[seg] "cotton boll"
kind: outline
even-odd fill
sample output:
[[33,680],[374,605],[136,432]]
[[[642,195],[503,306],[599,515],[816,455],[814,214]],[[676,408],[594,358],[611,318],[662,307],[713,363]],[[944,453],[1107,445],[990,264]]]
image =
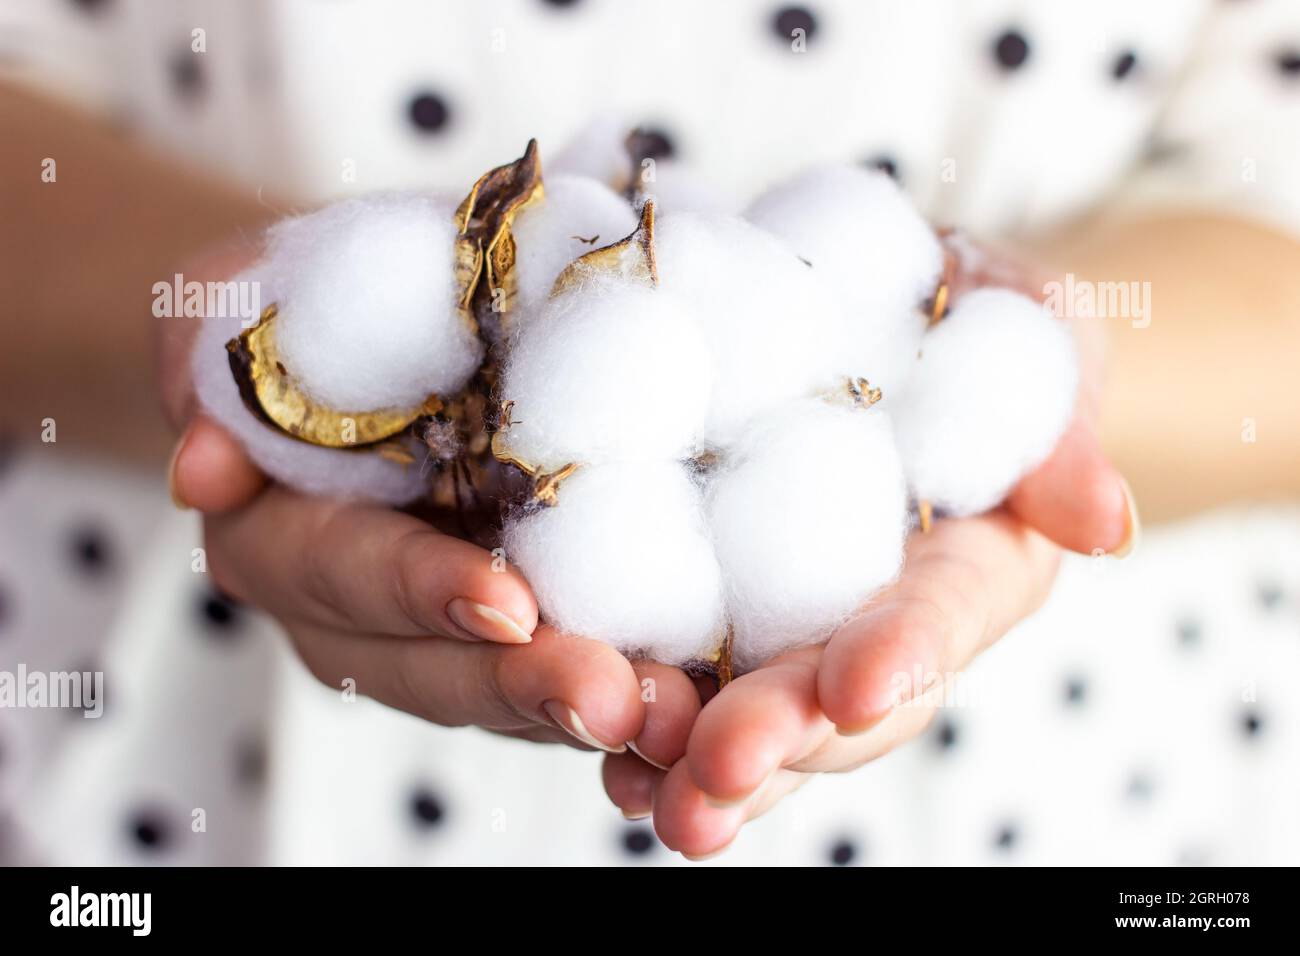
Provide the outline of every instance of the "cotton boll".
[[713,393],[703,435],[707,443],[725,447],[753,416],[832,388],[843,377],[842,360],[846,336],[844,317],[816,275],[781,241],[737,217],[670,212],[656,222],[655,253],[661,289],[681,295],[697,307],[714,361]]
[[896,437],[913,496],[948,514],[967,515],[982,512],[1000,503],[1018,480],[1047,458],[1069,423],[1074,408],[1078,371],[1073,342],[1068,328],[1037,303],[1010,290],[984,289],[967,294],[924,338],[921,355],[905,400],[893,409]]
[[517,308],[525,318],[547,298],[558,275],[569,262],[593,250],[620,241],[636,229],[637,217],[627,201],[601,182],[576,176],[553,176],[546,179],[542,203],[527,207],[520,212],[512,228],[516,244]]
[[691,304],[663,289],[596,276],[556,297],[536,319],[522,328],[513,343],[499,394],[512,403],[510,425],[504,437],[512,455],[550,472],[570,462],[592,463],[610,460],[673,460],[689,454],[708,408],[712,379],[711,356]]
[[831,283],[848,310],[869,315],[879,310],[917,306],[932,294],[943,270],[943,253],[938,238],[894,181],[883,172],[858,167],[836,166],[810,170],[766,192],[752,203],[745,215],[748,220],[786,241]]
[[879,409],[862,409],[814,400],[796,403],[750,428],[708,486],[707,513],[726,587],[728,609],[734,628],[733,660],[740,670],[749,670],[784,650],[822,640],[899,572],[907,526],[906,488],[887,415]]
[[839,166],[813,169],[765,193],[748,208],[746,218],[784,240],[826,281],[848,316],[855,333],[850,374],[864,376],[883,390],[886,400],[896,396],[905,385],[925,322],[918,309],[934,292],[943,270],[943,250],[936,236],[893,180],[882,172],[856,167]]
[[582,467],[560,485],[557,505],[507,520],[504,541],[506,557],[523,571],[537,598],[543,617],[562,631],[602,641],[629,655],[644,655],[673,665],[705,657],[719,645],[724,634],[722,586],[719,569],[702,519],[699,490],[681,465],[674,463],[622,463]]
[[[225,343],[243,331],[240,318],[205,318],[196,339],[191,358],[191,372],[201,407],[241,443],[255,464],[275,480],[309,494],[399,504],[415,500],[428,484],[418,465],[404,466],[362,449],[349,450],[326,448],[299,441],[260,420],[245,406],[231,372]],[[255,283],[264,302],[275,301],[276,283],[261,273],[251,272],[238,277],[235,281]]]
[[281,283],[275,338],[284,364],[302,389],[320,403],[340,411],[361,411],[418,406],[431,394],[449,394],[459,390],[478,367],[483,351],[478,339],[457,312],[454,264],[456,231],[453,205],[420,196],[384,196],[344,201],[308,215],[280,223],[270,230],[266,265]]

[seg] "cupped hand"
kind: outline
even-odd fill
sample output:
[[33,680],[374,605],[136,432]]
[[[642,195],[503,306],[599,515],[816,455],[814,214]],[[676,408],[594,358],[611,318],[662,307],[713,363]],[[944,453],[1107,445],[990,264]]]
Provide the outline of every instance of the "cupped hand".
[[[663,843],[693,859],[711,856],[728,846],[746,822],[762,814],[816,773],[853,770],[919,735],[932,718],[944,683],[1042,603],[1051,587],[1063,548],[1087,554],[1125,555],[1133,546],[1140,529],[1128,485],[1101,452],[1095,428],[1100,377],[1100,327],[1077,325],[1082,371],[1076,418],[1048,460],[1019,484],[1002,508],[978,517],[939,520],[929,533],[913,533],[901,577],[823,645],[791,651],[736,679],[714,696],[679,693],[648,704],[644,732],[632,744],[633,752],[605,757],[603,777],[608,795],[629,817],[652,816]],[[964,276],[957,291],[986,284],[1029,286],[1004,270],[994,282],[985,276]]]
[[[217,584],[234,598],[271,613],[285,628],[299,656],[314,675],[337,690],[346,686],[386,704],[444,725],[475,725],[516,737],[618,752],[642,729],[644,710],[638,676],[627,660],[604,644],[559,634],[538,623],[536,601],[521,575],[483,548],[440,532],[416,517],[377,506],[312,498],[269,483],[235,439],[197,409],[187,369],[197,322],[164,318],[160,333],[160,379],[164,407],[181,432],[168,474],[176,504],[203,512],[208,562]],[[237,273],[249,259],[247,251],[207,258],[186,271],[187,278],[218,279]]]

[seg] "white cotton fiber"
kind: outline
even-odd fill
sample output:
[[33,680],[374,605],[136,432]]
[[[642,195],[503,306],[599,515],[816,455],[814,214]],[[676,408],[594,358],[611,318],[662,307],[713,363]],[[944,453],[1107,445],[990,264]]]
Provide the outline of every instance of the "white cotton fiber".
[[729,612],[735,631],[733,657],[739,670],[748,670],[786,649],[822,640],[900,571],[907,526],[907,503],[904,479],[885,412],[813,400],[795,404],[755,424],[732,451],[722,469],[710,480],[706,507],[717,556],[723,570]]
[[1068,327],[1039,304],[1010,290],[986,289],[973,292],[960,299],[947,317],[926,334],[912,382],[902,404],[892,407],[897,442],[913,495],[947,514],[966,515],[983,512],[1001,502],[1017,481],[1048,457],[1072,417],[1078,374],[1074,344]]
[[[323,496],[403,504],[413,500],[425,491],[429,481],[421,474],[420,461],[407,467],[362,449],[335,449],[317,446],[293,438],[256,417],[244,404],[231,371],[225,343],[243,331],[240,318],[210,317],[203,319],[191,358],[191,369],[197,396],[203,410],[240,441],[254,463],[277,481],[307,493]],[[255,283],[264,304],[274,301],[278,292],[277,281],[256,270],[238,277],[235,281]]]
[[673,460],[690,454],[708,408],[712,379],[711,356],[691,304],[665,289],[597,275],[549,301],[539,317],[524,325],[514,340],[499,392],[503,401],[513,402],[505,444],[514,456],[550,472],[570,462]]
[[943,270],[943,250],[935,234],[891,178],[880,171],[857,167],[837,166],[810,170],[755,199],[746,213],[747,219],[786,241],[828,285],[834,297],[847,314],[855,339],[849,358],[853,367],[848,374],[865,377],[882,390],[887,401],[898,396],[905,387],[917,344],[927,322],[917,310],[934,292]]
[[703,435],[707,444],[724,447],[751,418],[795,400],[838,387],[842,374],[845,329],[843,316],[815,274],[783,242],[739,218],[670,211],[657,221],[655,235],[656,261],[661,288],[688,299],[699,313],[714,361],[713,393]]
[[679,664],[709,655],[724,635],[722,586],[718,566],[702,519],[699,490],[681,465],[673,463],[626,463],[582,467],[559,486],[557,505],[507,520],[504,541],[506,558],[524,572],[536,596],[543,617],[562,631],[605,642],[628,654]]
[[431,394],[449,394],[459,390],[478,367],[483,347],[455,309],[454,246],[456,236],[453,205],[426,197],[389,195],[344,201],[311,214],[279,223],[270,230],[265,266],[276,275],[281,289],[275,339],[285,366],[306,393],[334,410],[358,412],[417,406]]
[[520,322],[529,321],[531,313],[546,300],[558,275],[569,262],[585,254],[623,239],[635,230],[638,218],[627,201],[601,182],[581,177],[560,175],[546,178],[543,201],[520,211],[512,227],[516,243],[517,297],[513,307],[525,317]]

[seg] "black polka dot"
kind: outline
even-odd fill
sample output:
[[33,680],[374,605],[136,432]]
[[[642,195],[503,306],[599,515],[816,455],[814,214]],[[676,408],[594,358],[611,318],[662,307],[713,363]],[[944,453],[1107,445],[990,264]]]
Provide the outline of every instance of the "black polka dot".
[[1246,708],[1240,716],[1240,727],[1243,734],[1248,738],[1256,738],[1260,736],[1264,728],[1264,721],[1258,710],[1254,708]]
[[846,866],[852,863],[858,856],[858,849],[853,841],[846,839],[840,839],[833,844],[829,852],[829,859],[832,864],[838,866]]
[[772,16],[771,25],[775,35],[780,39],[787,42],[797,36],[797,31],[801,31],[804,39],[810,41],[816,33],[817,27],[816,18],[807,8],[800,6],[789,6],[778,9]]
[[1276,582],[1266,581],[1258,584],[1256,596],[1261,607],[1270,611],[1274,610],[1281,604],[1283,593],[1281,588]]
[[1067,704],[1073,706],[1080,706],[1085,702],[1087,694],[1087,685],[1083,678],[1078,676],[1071,676],[1066,679],[1064,686],[1064,699]]
[[570,8],[576,6],[581,0],[542,0],[543,4],[546,6],[557,8]]
[[109,0],[72,0],[74,6],[87,13],[99,13],[106,9],[110,5]]
[[1153,135],[1147,139],[1143,152],[1143,159],[1146,163],[1154,165],[1167,164],[1183,161],[1190,155],[1191,151],[1189,144],[1182,142],[1167,140]]
[[[94,659],[85,659],[76,662],[74,666],[67,668],[68,673],[81,674],[82,700],[84,707],[68,707],[65,712],[71,717],[75,718],[78,724],[94,725],[108,714],[106,700],[94,700],[95,693],[106,695],[107,676],[97,688],[95,684],[95,674],[101,670],[100,662]],[[84,715],[98,709],[100,717],[87,720]]]
[[176,53],[168,63],[168,71],[173,91],[179,99],[192,102],[196,100],[202,95],[205,84],[205,77],[201,57],[205,55],[193,51],[187,46]]
[[208,635],[220,637],[229,637],[239,633],[242,617],[240,606],[232,599],[216,591],[205,591],[200,593],[198,601],[198,612],[205,631]]
[[1118,54],[1112,64],[1111,71],[1112,78],[1118,82],[1124,80],[1133,74],[1138,63],[1136,54],[1131,50],[1125,50]]
[[1011,28],[1005,31],[996,38],[992,47],[992,52],[997,65],[1005,71],[1012,71],[1020,69],[1028,60],[1030,53],[1029,43],[1025,36],[1017,29]]
[[141,810],[133,814],[128,821],[128,833],[136,845],[143,850],[150,852],[157,852],[165,849],[171,838],[170,827],[161,813],[151,810]]
[[1012,823],[1006,823],[996,829],[993,842],[996,849],[1003,852],[1009,852],[1014,849],[1019,840],[1018,828]]
[[625,852],[634,856],[640,856],[650,853],[654,848],[656,841],[650,829],[643,826],[627,827],[622,834],[622,844]]
[[884,173],[897,181],[900,177],[897,163],[893,157],[887,154],[879,154],[866,161],[866,165],[870,168],[878,170]]
[[958,727],[951,719],[944,717],[937,722],[934,733],[934,737],[937,747],[943,751],[949,751],[956,745],[959,739]]
[[1126,794],[1129,799],[1136,801],[1144,801],[1150,798],[1154,787],[1152,780],[1149,776],[1141,772],[1136,772],[1130,778],[1126,790]]
[[638,159],[660,159],[672,157],[676,152],[675,144],[671,136],[662,129],[654,127],[637,127],[629,137],[628,146],[629,152]]
[[409,810],[413,821],[417,828],[426,829],[436,826],[441,823],[444,817],[444,810],[441,802],[432,792],[424,788],[417,788],[409,797]]
[[1300,49],[1287,49],[1278,52],[1274,58],[1274,64],[1279,73],[1288,80],[1300,80]]
[[1181,647],[1189,649],[1199,646],[1203,635],[1203,630],[1200,621],[1194,618],[1188,617],[1179,620],[1176,625],[1176,633],[1178,642]]
[[236,747],[234,761],[236,783],[243,787],[256,788],[264,782],[267,774],[267,750],[265,742],[261,737],[253,736],[241,740]]
[[101,527],[93,524],[84,524],[74,529],[70,535],[69,548],[74,565],[81,574],[90,577],[101,577],[110,570],[113,562],[113,550],[107,535]]
[[408,106],[408,116],[412,125],[422,133],[434,133],[443,130],[450,122],[450,110],[444,99],[435,93],[424,91],[412,96]]

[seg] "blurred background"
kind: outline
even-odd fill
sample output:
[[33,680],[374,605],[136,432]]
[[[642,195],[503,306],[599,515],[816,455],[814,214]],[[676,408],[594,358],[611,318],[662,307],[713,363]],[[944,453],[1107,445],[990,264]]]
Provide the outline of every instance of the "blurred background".
[[[487,168],[512,159],[536,136],[544,165],[593,129],[638,127],[654,136],[665,169],[689,168],[721,207],[739,209],[760,188],[810,164],[833,161],[874,165],[892,174],[932,220],[1063,268],[1115,267],[1102,253],[1133,249],[1132,266],[1100,278],[1153,282],[1154,330],[1178,323],[1179,305],[1205,296],[1178,272],[1180,257],[1226,262],[1262,294],[1277,283],[1300,228],[1300,5],[1288,0],[1036,0],[822,0],[806,3],[579,0],[225,0],[0,0],[1,304],[8,349],[0,505],[0,668],[104,670],[109,694],[100,720],[54,711],[0,710],[0,860],[69,863],[671,863],[646,824],[626,824],[601,793],[594,759],[435,727],[315,687],[264,619],[215,593],[198,567],[198,519],[171,511],[162,480],[170,436],[150,403],[148,290],[197,251],[290,213],[344,195],[391,188],[463,191]],[[1164,346],[1124,321],[1109,439],[1149,518],[1169,518],[1123,566],[1105,557],[1068,560],[1054,601],[971,671],[970,698],[944,713],[925,739],[844,779],[819,780],[746,833],[721,863],[1261,863],[1297,861],[1300,713],[1286,686],[1300,659],[1300,529],[1294,364],[1298,306],[1266,300],[1221,312],[1197,351]],[[1171,390],[1191,380],[1227,388],[1244,378],[1241,395],[1191,419]],[[1140,231],[1119,244],[1100,222],[1227,221],[1246,231]],[[58,185],[40,182],[42,159],[58,160]],[[113,324],[135,302],[140,324]],[[128,265],[104,269],[110,248]]]

